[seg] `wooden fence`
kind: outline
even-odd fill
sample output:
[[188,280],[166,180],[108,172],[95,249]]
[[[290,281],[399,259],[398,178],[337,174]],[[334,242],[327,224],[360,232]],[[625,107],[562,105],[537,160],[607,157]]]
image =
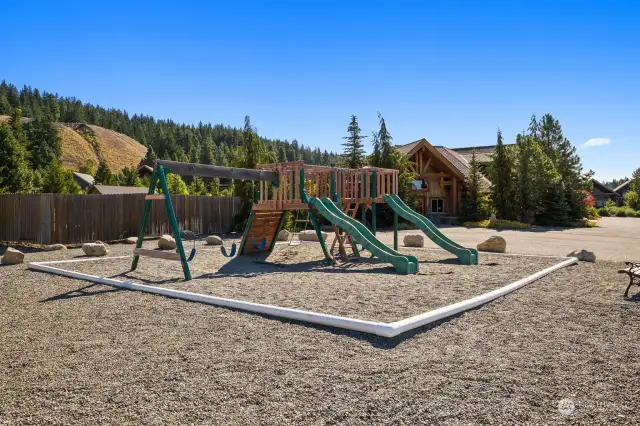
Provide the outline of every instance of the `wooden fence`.
[[[111,241],[133,236],[137,236],[144,209],[144,194],[92,195],[32,194],[8,194],[0,196],[0,241],[25,241],[46,244],[60,243],[65,244],[80,243],[98,240]],[[235,197],[218,197],[173,195],[171,197],[180,229],[193,231],[198,234],[226,233],[232,229],[235,215],[241,209],[242,199]],[[170,232],[168,216],[163,201],[154,201],[145,235],[159,235]]]

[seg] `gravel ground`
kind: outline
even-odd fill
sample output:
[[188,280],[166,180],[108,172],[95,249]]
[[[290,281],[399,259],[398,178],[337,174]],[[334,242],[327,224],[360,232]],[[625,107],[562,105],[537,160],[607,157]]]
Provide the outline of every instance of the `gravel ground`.
[[[137,270],[129,273],[131,259],[75,263],[61,266],[66,269],[97,275],[116,277],[122,280],[162,286],[211,295],[374,321],[390,322],[399,320],[467,299],[500,287],[560,262],[557,258],[543,258],[490,255],[482,255],[478,266],[467,266],[459,264],[456,258],[445,252],[420,249],[403,249],[404,252],[416,255],[421,260],[420,271],[417,275],[398,275],[390,265],[370,258],[365,251],[362,260],[342,267],[324,265],[322,252],[318,244],[304,244],[295,246],[277,245],[266,265],[261,258],[242,256],[230,260],[222,256],[218,249],[202,247],[190,265],[194,280],[187,282],[177,279],[182,276],[181,264],[143,257]],[[113,254],[131,254],[131,248],[122,249],[116,246]],[[147,242],[146,246],[152,249],[154,242]]]
[[[244,425],[357,424],[638,424],[637,391],[640,380],[640,296],[622,300],[626,279],[615,273],[621,264],[602,262],[565,268],[494,302],[446,321],[390,340],[323,327],[308,326],[215,307],[122,290],[26,270],[26,265],[0,267],[0,424],[240,424]],[[29,253],[28,261],[66,259],[80,255],[79,249],[60,253]],[[377,274],[365,275],[371,283]],[[304,272],[311,276],[332,274]],[[295,274],[280,273],[286,279]],[[385,281],[392,275],[382,272]]]

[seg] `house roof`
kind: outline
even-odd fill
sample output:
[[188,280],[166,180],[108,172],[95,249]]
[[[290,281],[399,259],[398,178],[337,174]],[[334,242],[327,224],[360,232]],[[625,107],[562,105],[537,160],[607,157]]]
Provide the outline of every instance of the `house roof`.
[[[483,163],[487,163],[492,161],[491,157],[494,152],[496,148],[496,145],[487,145],[483,146],[471,147],[450,148],[461,155],[469,161],[470,161],[474,151],[475,151],[476,159],[479,162]],[[505,144],[505,146],[512,146],[516,144]]]
[[146,187],[139,187],[117,186],[113,186],[97,184],[93,186],[92,190],[94,190],[100,194],[106,195],[123,194],[147,194],[150,188]]
[[629,180],[625,182],[612,190],[617,193],[621,190],[625,189],[625,187],[629,186],[631,182],[631,180]]
[[78,184],[82,187],[80,188],[85,189],[89,187],[94,184],[95,180],[92,176],[87,174],[76,172],[73,173],[74,178]]
[[[405,145],[396,146],[397,150],[408,156],[412,154],[423,143],[433,148],[440,156],[445,164],[447,164],[454,172],[458,172],[462,177],[466,177],[468,175],[470,168],[469,160],[457,150],[448,148],[443,146],[433,146],[425,138]],[[484,176],[482,176],[482,180],[485,185],[490,186],[491,182]]]
[[600,182],[595,179],[592,178],[593,186],[597,188],[602,192],[608,194],[615,194],[618,193],[614,190],[606,186]]
[[404,145],[396,145],[395,148],[400,152],[406,155],[407,155],[424,140],[425,141],[427,140],[425,139],[421,139]]
[[423,145],[429,150],[433,151],[442,162],[451,169],[451,171],[463,178],[465,177],[468,171],[468,167],[465,168],[464,164],[460,162],[458,156],[449,152],[447,148],[434,146],[425,139],[424,138],[417,141],[404,145],[398,146],[395,148],[406,156],[409,156],[420,149]]

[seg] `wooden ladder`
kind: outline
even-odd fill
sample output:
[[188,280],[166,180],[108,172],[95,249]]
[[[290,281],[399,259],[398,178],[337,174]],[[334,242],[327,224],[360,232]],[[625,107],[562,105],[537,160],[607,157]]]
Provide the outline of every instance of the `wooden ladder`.
[[[304,223],[304,228],[302,232],[307,231],[308,225],[311,221],[309,215],[309,210],[306,210],[306,219],[299,219],[299,215],[300,211],[298,210],[295,217],[294,222],[293,228],[288,245],[293,246],[300,245],[301,243],[299,236],[300,232],[295,232],[298,228],[298,224]],[[298,235],[298,240],[294,242],[294,236]]]

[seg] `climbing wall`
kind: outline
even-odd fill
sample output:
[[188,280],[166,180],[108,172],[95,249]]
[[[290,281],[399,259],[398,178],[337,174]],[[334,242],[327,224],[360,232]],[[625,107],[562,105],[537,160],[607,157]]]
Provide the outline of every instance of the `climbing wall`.
[[[278,229],[284,211],[269,211],[265,212],[259,211],[255,211],[248,230],[246,230],[244,235],[245,241],[242,252],[239,254],[244,254],[269,251],[273,242],[276,238]],[[263,248],[255,248],[254,245],[260,246],[263,238],[266,238],[266,243]]]

